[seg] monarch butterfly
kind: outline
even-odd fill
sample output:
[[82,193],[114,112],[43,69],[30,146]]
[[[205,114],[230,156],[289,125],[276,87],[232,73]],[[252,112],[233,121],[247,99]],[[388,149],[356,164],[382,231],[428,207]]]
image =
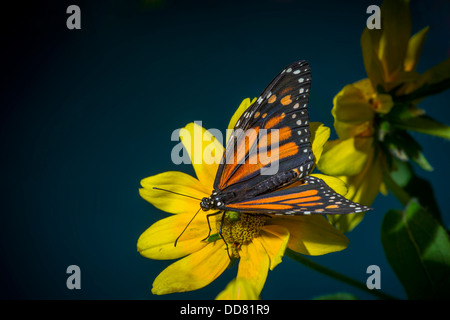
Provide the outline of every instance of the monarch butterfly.
[[[314,159],[310,137],[308,109],[308,102],[311,79],[310,65],[302,60],[290,64],[277,75],[257,99],[241,116],[237,121],[234,130],[228,141],[214,181],[214,190],[210,197],[203,198],[200,205],[204,211],[215,210],[255,214],[278,215],[339,214],[347,214],[367,211],[371,208],[355,203],[336,193],[321,179],[309,175],[313,169]],[[277,145],[266,145],[267,149],[278,153],[278,172],[269,176],[261,174],[262,169],[269,167],[272,163],[264,164],[260,162],[251,163],[250,158],[254,158],[264,141],[257,135],[245,142],[245,134],[250,129],[257,132],[262,129],[279,130]],[[238,154],[244,154],[245,161],[237,161]]]
[[[311,135],[309,127],[308,102],[311,80],[310,66],[306,61],[302,60],[290,64],[277,75],[257,99],[238,119],[232,133],[227,142],[226,147],[217,171],[213,186],[214,190],[210,196],[201,199],[200,208],[191,220],[192,221],[200,210],[206,211],[217,210],[207,215],[208,223],[210,216],[229,211],[246,214],[271,216],[276,215],[346,214],[368,211],[372,209],[351,201],[338,194],[321,179],[310,175],[314,167],[314,156],[310,139]],[[264,163],[258,160],[261,149],[277,153],[277,171],[272,174],[262,174],[263,170],[269,168],[274,162]],[[268,129],[271,133],[247,135],[249,131],[258,133]],[[268,136],[274,131],[278,133],[277,138],[268,140]],[[226,215],[222,215],[221,229]],[[187,227],[187,226],[176,240],[175,245]]]

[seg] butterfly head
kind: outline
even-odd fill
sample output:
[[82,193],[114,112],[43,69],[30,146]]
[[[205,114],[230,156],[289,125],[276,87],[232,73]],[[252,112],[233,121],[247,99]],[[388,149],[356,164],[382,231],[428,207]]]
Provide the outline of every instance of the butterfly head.
[[201,201],[200,205],[203,211],[208,211],[212,209],[223,209],[225,205],[225,200],[231,195],[217,192],[218,191],[213,191],[210,197],[204,197]]
[[214,202],[212,198],[210,197],[204,197],[201,202],[200,205],[203,211],[208,211],[214,207]]
[[204,197],[201,202],[200,205],[203,211],[208,211],[219,207],[223,204],[220,198],[215,190],[210,197]]

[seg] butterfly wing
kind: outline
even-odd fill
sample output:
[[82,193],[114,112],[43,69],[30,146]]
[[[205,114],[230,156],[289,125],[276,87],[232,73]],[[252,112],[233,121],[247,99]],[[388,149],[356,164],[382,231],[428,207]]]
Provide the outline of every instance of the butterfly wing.
[[290,65],[280,72],[259,97],[240,117],[227,143],[225,151],[214,182],[214,188],[224,193],[230,193],[236,195],[234,200],[243,199],[249,199],[259,194],[290,183],[308,175],[312,169],[314,161],[310,139],[309,118],[307,109],[311,78],[310,65],[305,61],[297,61]]
[[372,210],[371,208],[353,202],[338,194],[333,190],[321,179],[309,176],[303,179],[303,183],[299,185],[280,189],[266,194],[260,195],[248,200],[227,204],[224,209],[226,210],[259,214],[294,215],[321,214],[344,214],[362,212]]

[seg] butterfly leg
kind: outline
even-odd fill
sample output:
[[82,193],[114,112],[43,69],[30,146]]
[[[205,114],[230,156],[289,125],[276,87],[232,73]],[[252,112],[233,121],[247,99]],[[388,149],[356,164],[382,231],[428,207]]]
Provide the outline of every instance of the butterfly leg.
[[229,252],[229,248],[228,244],[225,240],[222,234],[222,228],[224,224],[225,216],[225,214],[223,214],[221,220],[221,222],[219,230],[219,235],[222,239],[224,242],[226,246],[226,250],[229,257],[230,261],[234,261],[233,260]]
[[[209,217],[217,215],[223,212],[221,211],[217,211],[219,212],[216,212],[209,214],[206,215],[207,220],[208,224],[209,231],[207,236],[203,239],[201,240],[203,241],[207,240],[210,237],[212,229],[211,227]],[[223,222],[223,218],[222,216],[222,221],[220,229],[220,237],[221,235],[221,231]]]
[[212,216],[219,215],[217,214],[223,213],[221,220],[220,226],[219,230],[218,235],[224,242],[226,246],[226,250],[229,257],[230,261],[234,261],[236,259],[233,259],[229,252],[229,248],[228,244],[225,240],[222,234],[222,231],[225,219],[225,215],[222,211],[218,211],[207,215],[207,218],[209,230],[207,237],[203,239],[203,241],[207,240],[210,237],[212,229],[210,225],[210,220],[208,219]]

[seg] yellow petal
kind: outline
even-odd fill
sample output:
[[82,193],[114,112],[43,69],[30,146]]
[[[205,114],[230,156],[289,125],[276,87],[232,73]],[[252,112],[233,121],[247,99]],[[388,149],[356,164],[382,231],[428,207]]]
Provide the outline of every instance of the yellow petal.
[[417,77],[416,80],[405,84],[400,90],[399,88],[398,95],[405,95],[410,93],[418,89],[427,84],[429,85],[437,83],[449,78],[450,70],[450,58],[447,59],[435,66],[429,69],[422,74]]
[[384,87],[384,81],[383,68],[381,62],[378,57],[379,42],[382,34],[382,30],[378,29],[371,29],[365,28],[361,36],[361,45],[364,64],[367,75],[371,82],[373,88],[378,88],[378,86]]
[[328,215],[328,218],[331,224],[337,228],[340,232],[345,233],[352,231],[359,223],[363,220],[365,213],[353,213],[355,214],[341,215]]
[[[181,213],[195,213],[200,207],[200,202],[203,197],[207,197],[211,194],[211,190],[202,185],[199,181],[191,176],[181,172],[170,171],[155,175],[141,180],[141,184],[143,188],[139,189],[139,192],[142,197],[159,209],[167,212],[176,214]],[[154,189],[154,187],[164,189],[172,192],[170,192]],[[180,194],[170,193],[175,192]]]
[[[373,110],[373,112],[386,114],[390,111],[393,106],[393,101],[391,95],[378,93],[373,87],[371,83],[368,79],[363,79],[354,83],[353,82],[353,86],[360,90],[364,96],[367,106]],[[371,121],[373,115],[367,119],[364,119],[364,121]],[[356,131],[355,134],[359,134]]]
[[295,216],[291,217],[281,216],[277,216],[271,219],[268,224],[280,225],[288,229],[290,233],[288,245],[290,249],[303,254],[312,255],[321,255],[345,249],[348,245],[348,239],[328,222],[325,217],[317,215],[312,215],[310,216]]
[[376,94],[373,102],[372,105],[375,112],[385,114],[389,113],[392,108],[394,105],[393,100],[391,95],[387,94]]
[[[383,177],[382,163],[379,155],[376,160],[374,158],[374,150],[368,155],[368,160],[363,170],[358,175],[347,177],[339,177],[347,184],[348,192],[345,197],[357,203],[370,206],[375,199],[382,186],[382,175]],[[341,215],[329,215],[328,217],[331,223],[340,231],[345,233],[354,229],[362,220],[365,214],[366,213],[355,213],[357,214]]]
[[[179,239],[175,248],[175,241],[183,231],[193,216],[189,214],[179,214],[158,221],[148,228],[138,239],[137,248],[141,255],[153,259],[174,259],[179,258],[191,253],[199,250],[205,246],[208,242],[202,241],[208,234],[208,227],[205,215],[197,216],[189,225]],[[211,227],[215,226],[215,223],[211,221]]]
[[191,160],[198,179],[211,193],[213,189],[213,184],[223,152],[223,147],[221,141],[213,137],[211,133],[196,123],[190,123],[180,131],[180,138]]
[[237,278],[242,278],[249,282],[254,288],[257,295],[261,292],[266,280],[270,264],[269,257],[266,252],[259,238],[254,238],[252,241],[245,245],[242,245],[240,252],[239,251],[240,257]]
[[329,141],[325,144],[324,151],[318,165],[319,170],[327,175],[336,176],[352,176],[361,172],[366,164],[369,154],[373,148],[373,138],[357,138],[353,137],[345,140],[337,140]]
[[282,260],[289,238],[289,230],[281,226],[275,225],[266,225],[261,229],[261,234],[259,238],[270,260],[270,270],[273,270]]
[[368,160],[365,167],[358,175],[344,178],[347,184],[348,190],[347,197],[353,201],[360,203],[367,206],[370,206],[377,195],[381,184],[383,180],[383,173],[380,155],[374,159],[375,150],[372,150],[368,156]]
[[[247,108],[256,101],[257,97],[252,100],[249,99],[251,98],[247,98],[243,100],[238,108],[230,120],[230,121],[227,128],[230,129],[234,129],[235,126],[238,120]],[[229,131],[227,133],[226,140],[227,142],[230,134],[230,132]]]
[[379,191],[381,186],[383,173],[380,153],[375,159],[375,150],[371,150],[368,155],[368,160],[362,171],[358,175],[347,177],[339,177],[346,182],[348,189],[347,198],[353,201],[367,206],[371,205]]
[[425,40],[427,34],[430,28],[427,26],[415,34],[409,39],[407,52],[404,63],[404,69],[407,71],[411,71],[415,70],[422,50]]
[[234,278],[227,286],[216,298],[216,300],[258,300],[259,296],[256,291],[252,284],[247,280],[243,278]]
[[253,104],[256,100],[258,98],[253,98],[253,100],[250,100],[250,98],[247,98],[243,100],[238,108],[231,118],[229,123],[227,129],[225,144],[228,143],[229,138],[231,134],[231,130],[234,129],[235,126],[238,120],[248,107]]
[[323,148],[328,139],[330,135],[330,129],[321,123],[317,122],[311,122],[309,126],[311,134],[312,149],[315,159],[316,164],[317,164],[322,154]]
[[366,78],[364,83],[358,83],[347,85],[333,98],[333,105],[332,114],[335,120],[334,125],[336,132],[340,139],[346,139],[358,135],[367,130],[371,127],[371,122],[375,114],[366,96],[370,93],[360,89],[362,86],[367,87],[368,83]]
[[170,265],[159,274],[153,283],[152,293],[159,295],[177,292],[184,292],[199,289],[207,285],[217,278],[227,267],[229,263],[229,258],[226,252],[224,243],[220,241],[210,243],[200,250],[189,255],[181,259]]
[[343,180],[332,176],[320,174],[312,174],[310,175],[321,179],[332,189],[339,194],[343,196],[345,196],[346,195],[348,191],[347,186]]
[[[381,27],[382,33],[379,44],[378,56],[383,66],[384,74],[384,78],[387,83],[394,81],[398,75],[399,72],[403,70],[403,65],[408,47],[408,44],[411,33],[411,17],[409,5],[409,0],[387,0],[382,3],[381,10],[382,23]],[[391,87],[386,87],[386,91],[390,91]]]

